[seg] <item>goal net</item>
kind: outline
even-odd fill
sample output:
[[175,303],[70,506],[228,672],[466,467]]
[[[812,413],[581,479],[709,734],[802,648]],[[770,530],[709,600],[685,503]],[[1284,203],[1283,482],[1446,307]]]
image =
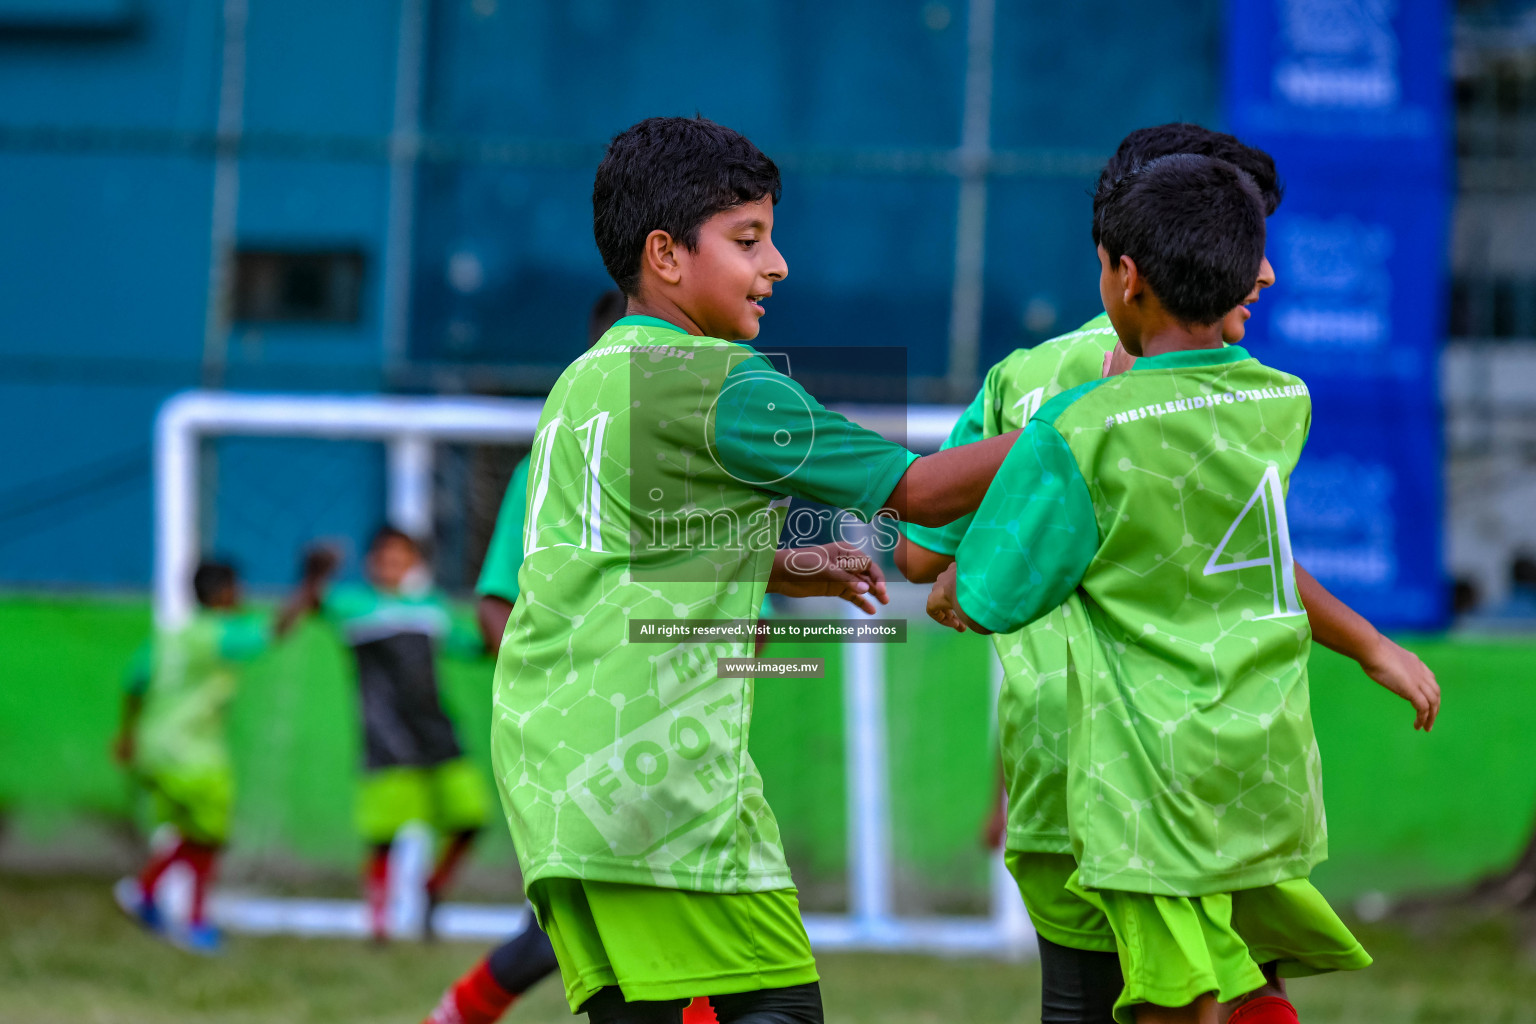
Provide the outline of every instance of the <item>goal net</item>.
[[[995,743],[986,733],[999,675],[990,646],[972,637],[950,639],[927,625],[918,588],[900,587],[906,594],[892,609],[910,620],[910,646],[854,643],[812,651],[827,658],[829,679],[760,686],[753,744],[800,880],[809,936],[819,949],[878,949],[1023,955],[1032,949],[1032,932],[1015,888],[998,856],[980,850],[980,823],[994,788]],[[208,485],[204,449],[223,438],[317,439],[382,445],[384,507],[379,518],[421,537],[433,537],[445,519],[463,524],[465,506],[474,506],[477,537],[501,500],[495,489],[533,437],[543,402],[535,399],[294,395],[188,391],[165,402],[156,421],[154,601],[157,623],[166,628],[184,622],[193,611],[188,580],[205,543],[200,533],[218,496]],[[228,928],[264,932],[365,934],[365,911],[356,900],[224,894],[214,908]],[[956,407],[845,409],[864,424],[901,435],[917,451],[937,449],[960,411]],[[522,904],[448,903],[435,918],[440,934],[497,940],[521,927],[527,916]],[[419,880],[430,859],[429,836],[416,830],[399,842],[394,922],[403,933],[413,929],[422,911]],[[440,486],[445,453],[474,452],[456,490]],[[964,793],[946,792],[956,777],[968,779]],[[277,712],[273,728],[300,729]],[[975,826],[953,824],[957,805]],[[961,760],[970,767],[956,776],[946,766]],[[288,759],[302,756],[303,741],[294,740]],[[826,692],[834,677],[841,681],[841,694]],[[808,614],[838,614],[824,606]]]

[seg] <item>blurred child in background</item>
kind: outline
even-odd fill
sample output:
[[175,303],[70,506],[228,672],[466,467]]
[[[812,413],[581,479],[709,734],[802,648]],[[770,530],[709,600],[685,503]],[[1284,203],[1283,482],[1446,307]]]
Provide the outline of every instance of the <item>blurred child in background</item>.
[[365,582],[335,586],[322,596],[319,607],[351,648],[357,669],[365,764],[356,807],[356,824],[370,851],[364,872],[370,928],[375,941],[386,941],[390,853],[398,831],[411,820],[431,826],[442,840],[437,860],[427,883],[426,935],[432,937],[433,910],[490,813],[488,794],[478,768],[466,758],[440,697],[435,656],[444,643],[461,653],[479,655],[481,642],[469,630],[456,628],[443,597],[433,586],[417,540],[399,529],[384,525],[371,538],[364,564]]
[[[121,908],[154,934],[194,951],[213,954],[220,946],[220,935],[205,919],[205,900],[218,855],[227,842],[235,786],[225,734],[225,712],[237,689],[238,663],[252,660],[291,630],[303,614],[317,606],[320,590],[335,561],[325,552],[307,557],[300,586],[270,624],[242,614],[239,578],[231,565],[206,560],[197,567],[192,582],[199,609],[186,626],[158,632],[137,655],[127,680],[122,721],[113,751],[120,763],[130,767],[152,796],[156,817],[176,830],[176,843],[152,856],[138,877],[122,879],[114,893]],[[190,915],[185,928],[171,928],[155,899],[157,885],[169,867],[180,860],[194,876]]]

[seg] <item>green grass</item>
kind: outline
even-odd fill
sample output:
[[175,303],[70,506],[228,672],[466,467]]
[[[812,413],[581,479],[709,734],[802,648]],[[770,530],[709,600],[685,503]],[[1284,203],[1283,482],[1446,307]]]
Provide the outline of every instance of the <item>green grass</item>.
[[[209,1022],[364,1024],[418,1024],[444,987],[484,951],[478,945],[402,943],[381,951],[357,942],[233,936],[225,956],[206,961],[157,944],[118,915],[102,880],[0,878],[0,1024],[205,1024]],[[1291,992],[1306,1024],[1356,1024],[1386,1020],[1399,1024],[1536,1024],[1536,968],[1516,919],[1455,914],[1358,928],[1378,962],[1366,972],[1295,981]],[[820,957],[828,1020],[837,1024],[1023,1024],[1039,1020],[1038,970],[1032,965],[984,960],[841,954]],[[544,983],[507,1017],[509,1024],[550,1024],[572,1020],[554,983]]]

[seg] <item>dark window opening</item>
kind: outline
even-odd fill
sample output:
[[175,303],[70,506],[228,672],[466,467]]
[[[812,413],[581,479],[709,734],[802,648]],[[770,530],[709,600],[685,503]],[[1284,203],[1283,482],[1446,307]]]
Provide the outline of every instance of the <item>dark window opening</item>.
[[241,250],[236,252],[234,288],[234,317],[237,321],[259,323],[317,323],[350,324],[359,321],[364,264],[363,254],[358,250],[306,251]]
[[106,36],[128,34],[142,23],[143,15],[137,0],[0,0],[0,34],[11,36],[61,37],[101,35]]
[[1450,310],[1450,334],[1454,337],[1491,339],[1521,339],[1536,338],[1536,277],[1477,274],[1452,276]]

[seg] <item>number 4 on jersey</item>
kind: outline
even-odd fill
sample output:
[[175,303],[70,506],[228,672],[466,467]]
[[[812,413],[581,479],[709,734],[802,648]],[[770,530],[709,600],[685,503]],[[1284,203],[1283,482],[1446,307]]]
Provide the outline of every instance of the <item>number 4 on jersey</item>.
[[[1269,466],[1257,487],[1212,553],[1204,569],[1205,576],[1257,567],[1270,568],[1273,613],[1259,617],[1265,619],[1306,615],[1297,593],[1294,570],[1294,560],[1288,526],[1283,490],[1277,467]],[[1220,558],[1240,526],[1256,507],[1262,510],[1264,518],[1264,538],[1268,553],[1263,557],[1221,563]]]

